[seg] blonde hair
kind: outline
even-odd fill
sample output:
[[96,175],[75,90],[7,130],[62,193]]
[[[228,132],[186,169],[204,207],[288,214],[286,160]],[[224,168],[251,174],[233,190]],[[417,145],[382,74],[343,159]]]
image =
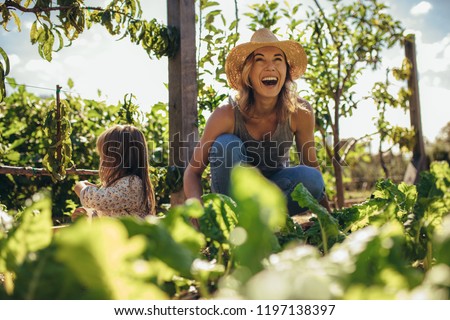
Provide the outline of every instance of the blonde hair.
[[[300,107],[298,102],[295,83],[292,79],[289,65],[286,61],[287,70],[286,68],[286,77],[285,82],[279,94],[276,109],[278,121],[283,122],[289,118],[290,114],[294,112],[296,108]],[[238,87],[238,91],[236,97],[239,106],[245,114],[249,114],[253,108],[254,102],[253,89],[250,80],[250,73],[253,63],[253,53],[251,53],[244,62]]]
[[141,131],[135,127],[130,125],[115,125],[102,133],[97,140],[97,150],[100,156],[99,176],[102,183],[105,187],[111,186],[117,180],[127,176],[134,175],[138,176],[143,182],[143,197],[144,201],[143,205],[146,211],[150,214],[155,214],[155,198],[154,191],[149,174],[149,168],[148,149],[145,137]]

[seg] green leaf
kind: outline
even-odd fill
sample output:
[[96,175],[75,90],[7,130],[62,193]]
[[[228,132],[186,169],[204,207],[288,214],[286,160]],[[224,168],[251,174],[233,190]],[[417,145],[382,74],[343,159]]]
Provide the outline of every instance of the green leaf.
[[69,88],[69,89],[73,89],[74,85],[74,83],[72,79],[70,77],[67,82],[67,84]]
[[[351,291],[356,285],[360,284],[367,287],[374,286],[380,286],[385,293],[392,292],[397,292],[403,289],[408,289],[413,287],[420,283],[422,277],[420,272],[411,266],[405,255],[405,240],[404,231],[402,225],[396,221],[392,221],[379,228],[370,226],[352,233],[344,242],[333,247],[329,256],[331,260],[340,261],[341,267],[348,274],[345,281],[349,287],[345,290]],[[339,260],[339,257],[346,257],[345,260]]]
[[11,10],[9,11],[10,13],[13,17],[16,25],[17,25],[19,33],[20,31],[21,33],[21,23],[19,18],[15,12]]
[[450,254],[449,256],[450,248],[450,215],[447,215],[442,222],[441,228],[438,229],[434,235],[433,240],[434,248],[434,252],[436,260],[436,264],[443,263],[450,267]]
[[59,52],[64,46],[64,41],[63,37],[61,33],[58,29],[54,29],[54,30],[56,33],[58,37],[59,42],[59,46],[58,47],[55,51],[55,52]]
[[2,71],[3,71],[1,75],[2,77],[1,81],[4,82],[6,76],[9,74],[10,70],[10,65],[8,56],[4,50],[0,46],[0,53],[3,58],[4,62],[4,67],[2,63]]
[[34,21],[31,27],[30,34],[30,39],[32,44],[34,44],[38,41],[40,32],[44,29],[40,28],[38,30],[37,25],[37,21]]
[[59,231],[55,238],[56,250],[56,260],[66,265],[85,287],[89,291],[97,292],[104,299],[166,299],[167,295],[155,285],[146,281],[147,276],[153,272],[149,264],[142,259],[147,246],[145,235],[128,236],[127,228],[117,219],[103,218],[93,220],[91,224],[85,219],[80,220],[72,226]]
[[0,272],[12,272],[21,265],[29,254],[37,251],[48,246],[50,243],[52,235],[51,204],[51,199],[47,193],[38,193],[33,196],[33,200],[30,200],[31,204],[24,210],[17,226],[10,230],[7,237],[0,240]]
[[[198,238],[194,237],[185,241],[181,238],[180,241],[174,239],[172,232],[185,231],[189,228],[195,232],[192,227],[188,226],[183,222],[178,219],[174,219],[168,222],[162,222],[163,219],[153,218],[146,222],[127,217],[120,220],[122,221],[130,237],[141,235],[145,235],[146,247],[144,257],[148,259],[157,259],[173,270],[172,273],[186,277],[191,277],[191,267],[192,263],[198,256],[200,249]],[[192,231],[185,234],[178,234],[179,237],[187,237],[192,236]],[[170,230],[166,227],[170,224]],[[180,226],[180,222],[185,224]],[[165,279],[166,281],[171,279]]]
[[10,151],[3,157],[11,162],[9,163],[11,164],[18,164],[21,156],[19,152],[15,151]]
[[228,196],[220,194],[207,194],[202,196],[205,209],[205,213],[199,218],[200,230],[209,240],[217,241],[222,244],[228,243],[230,233],[237,223],[236,209],[236,203]]
[[286,221],[287,210],[286,199],[280,190],[276,185],[269,181],[255,168],[241,166],[237,166],[232,170],[231,177],[231,198],[236,201],[237,206],[236,211],[238,219],[238,223],[230,235],[230,241],[233,246],[232,252],[239,270],[236,277],[242,282],[247,281],[251,275],[261,271],[263,267],[262,262],[266,258],[272,253],[280,250],[280,246],[273,232],[280,230],[284,225]]
[[170,233],[174,240],[189,249],[193,255],[196,255],[205,245],[204,235],[195,230],[189,222],[190,217],[195,218],[204,212],[199,201],[193,201],[188,201],[182,206],[178,206],[171,208],[165,218],[161,222]]
[[331,216],[325,208],[321,206],[318,202],[304,186],[302,183],[297,185],[292,193],[292,199],[298,202],[301,207],[305,208],[309,208],[312,212],[316,214],[318,219],[322,236],[322,243],[325,254],[328,252],[328,247],[337,241],[339,241],[344,235],[340,230],[336,219]]

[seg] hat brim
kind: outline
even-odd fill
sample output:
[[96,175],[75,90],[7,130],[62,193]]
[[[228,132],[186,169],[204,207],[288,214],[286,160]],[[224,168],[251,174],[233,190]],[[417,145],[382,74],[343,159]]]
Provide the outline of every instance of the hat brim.
[[238,89],[242,70],[245,61],[250,54],[258,48],[267,47],[276,47],[280,49],[285,53],[287,62],[290,67],[290,74],[292,79],[295,80],[301,77],[305,73],[307,65],[307,56],[302,46],[297,42],[290,40],[284,40],[286,41],[266,42],[250,42],[238,45],[231,50],[228,55],[225,64],[225,70],[229,85],[234,89]]

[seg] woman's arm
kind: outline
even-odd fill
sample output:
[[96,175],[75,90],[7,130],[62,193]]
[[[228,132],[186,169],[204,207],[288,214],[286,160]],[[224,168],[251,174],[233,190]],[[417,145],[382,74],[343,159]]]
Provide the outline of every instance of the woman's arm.
[[[291,123],[295,138],[300,163],[313,167],[320,171],[319,163],[318,163],[314,138],[315,120],[313,109],[309,103],[305,100],[302,99],[298,101],[305,107],[296,110],[291,119]],[[328,212],[332,211],[327,198],[326,193],[324,197],[320,202],[321,205],[326,208]]]
[[309,166],[319,169],[319,166],[317,158],[316,151],[314,136],[315,122],[315,118],[313,110],[311,106],[308,102],[304,100],[300,100],[300,102],[303,106],[303,108],[298,108],[293,114],[291,118],[291,127],[294,133],[296,145],[300,163]]
[[208,157],[210,149],[213,143],[219,135],[227,133],[232,133],[234,129],[234,110],[230,104],[217,108],[208,119],[202,137],[194,150],[193,155],[185,171],[183,179],[183,187],[186,198],[196,198],[200,200],[203,193],[201,182],[202,174],[209,163]]

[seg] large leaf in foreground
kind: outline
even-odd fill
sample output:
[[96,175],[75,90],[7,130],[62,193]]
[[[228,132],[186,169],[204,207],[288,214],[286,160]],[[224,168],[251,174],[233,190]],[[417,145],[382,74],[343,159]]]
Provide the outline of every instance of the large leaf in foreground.
[[238,166],[233,169],[231,177],[231,197],[235,200],[237,205],[236,209],[237,213],[238,221],[237,225],[230,235],[230,242],[235,246],[233,250],[237,265],[241,268],[240,273],[242,276],[241,280],[246,281],[250,275],[262,270],[262,261],[272,253],[280,250],[280,246],[273,232],[280,230],[285,224],[287,211],[286,200],[284,196],[277,186],[269,181],[264,177],[254,168]]
[[332,217],[325,208],[318,203],[318,202],[304,186],[301,182],[296,187],[292,193],[292,198],[298,202],[301,207],[308,207],[311,211],[317,215],[317,219],[319,223],[321,235],[322,235],[322,241],[324,252],[328,252],[328,247],[338,241],[344,237],[343,233],[339,230],[339,226],[337,220]]
[[162,299],[167,298],[166,294],[155,285],[145,280],[152,274],[151,265],[142,258],[146,248],[145,235],[137,235],[129,237],[127,230],[120,221],[107,218],[95,219],[90,226],[87,221],[83,220],[70,227],[60,231],[54,240],[57,246],[56,259],[67,266],[87,289],[93,291],[99,291],[103,299]]

